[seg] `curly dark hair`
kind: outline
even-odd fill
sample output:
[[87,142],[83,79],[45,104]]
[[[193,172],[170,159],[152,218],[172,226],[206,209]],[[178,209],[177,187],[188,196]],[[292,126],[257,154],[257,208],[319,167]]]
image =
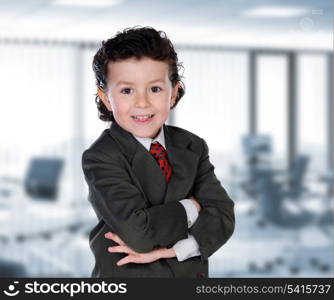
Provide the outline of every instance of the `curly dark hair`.
[[[185,93],[185,86],[181,79],[183,76],[179,76],[179,70],[184,67],[178,62],[178,58],[171,41],[167,38],[166,33],[162,31],[158,31],[151,27],[136,27],[126,28],[122,31],[118,31],[114,37],[102,42],[102,44],[94,56],[92,65],[96,80],[96,86],[100,88],[105,92],[107,91],[107,81],[108,63],[122,60],[133,57],[139,59],[143,57],[148,57],[154,60],[164,61],[168,63],[169,67],[169,78],[174,88],[179,81],[178,91],[174,105],[170,108],[173,109]],[[114,122],[115,120],[112,112],[108,110],[98,95],[96,94],[95,100],[98,110],[98,117],[103,121],[110,121]]]

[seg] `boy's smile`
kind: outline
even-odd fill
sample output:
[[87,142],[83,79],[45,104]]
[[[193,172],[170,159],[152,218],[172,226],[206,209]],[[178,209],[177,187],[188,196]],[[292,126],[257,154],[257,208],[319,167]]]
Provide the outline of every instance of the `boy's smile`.
[[159,61],[146,57],[139,58],[141,59],[131,58],[114,62],[109,62],[108,67],[107,89],[106,94],[98,87],[98,94],[109,111],[112,111],[116,122],[124,129],[138,137],[147,137],[154,138],[158,134],[161,127],[167,119],[171,108],[174,104],[178,89],[179,83],[173,89],[169,76],[169,67],[167,62]]

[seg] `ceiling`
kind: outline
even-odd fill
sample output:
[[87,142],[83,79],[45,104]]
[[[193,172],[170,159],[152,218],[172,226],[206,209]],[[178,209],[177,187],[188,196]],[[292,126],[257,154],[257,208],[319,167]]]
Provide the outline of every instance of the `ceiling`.
[[100,41],[113,35],[119,30],[137,25],[153,26],[157,29],[164,30],[174,42],[185,44],[236,45],[264,45],[278,47],[296,47],[330,49],[333,44],[333,4],[332,0],[215,0],[206,1],[194,0],[79,0],[0,0],[0,37],[28,37],[54,39]]

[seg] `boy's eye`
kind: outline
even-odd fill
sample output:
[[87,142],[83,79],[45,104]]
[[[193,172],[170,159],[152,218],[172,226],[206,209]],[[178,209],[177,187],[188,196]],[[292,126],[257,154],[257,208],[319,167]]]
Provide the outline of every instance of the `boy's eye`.
[[[160,87],[156,86],[154,87],[152,87],[152,91],[154,92],[158,92],[160,89],[161,92],[162,89]],[[158,88],[159,90],[157,90]]]
[[[129,94],[133,92],[134,91],[130,88],[123,88],[121,91],[122,94]],[[156,86],[152,87],[152,91],[155,93],[160,91],[163,89],[159,88],[161,87]]]
[[125,88],[121,90],[121,93],[126,94],[130,94],[131,90],[130,88]]

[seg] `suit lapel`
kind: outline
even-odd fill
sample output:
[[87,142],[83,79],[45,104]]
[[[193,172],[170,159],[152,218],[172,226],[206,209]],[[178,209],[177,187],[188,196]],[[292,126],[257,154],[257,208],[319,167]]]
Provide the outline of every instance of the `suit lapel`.
[[159,166],[153,156],[146,149],[142,144],[137,141],[138,145],[137,150],[134,155],[132,163],[132,167],[133,171],[137,177],[151,204],[155,205],[163,203],[164,195],[166,190],[167,184],[164,176]]
[[131,133],[125,130],[116,123],[118,122],[112,122],[109,133],[119,145],[120,149],[126,157],[130,164],[133,172],[146,196],[148,201],[152,205],[162,204],[164,200],[164,197],[167,185],[163,174],[159,166],[152,155],[148,152],[144,146],[135,139]]
[[189,136],[178,130],[176,130],[169,126],[163,125],[165,134],[165,140],[168,158],[170,163],[172,167],[172,176],[170,181],[168,184],[166,193],[165,198],[165,202],[173,201],[177,201],[181,200],[187,196],[192,187],[197,171],[198,161],[200,156],[196,153],[190,150],[189,147],[191,143]]
[[152,155],[147,151],[145,147],[134,138],[132,134],[121,127],[115,122],[112,122],[109,133],[118,143],[122,152],[124,153],[131,165],[132,169],[149,201],[153,205],[161,204],[165,202],[179,200],[185,197],[190,190],[196,174],[196,170],[198,163],[199,155],[193,152],[188,148],[191,142],[190,138],[182,132],[174,129],[169,126],[163,125],[167,155],[172,168],[172,176],[170,182],[167,184],[164,176],[159,166]]

